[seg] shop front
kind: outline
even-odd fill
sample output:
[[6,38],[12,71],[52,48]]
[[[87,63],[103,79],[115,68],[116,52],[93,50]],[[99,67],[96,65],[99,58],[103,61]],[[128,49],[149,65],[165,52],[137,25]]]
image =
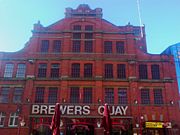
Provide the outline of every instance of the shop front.
[[[102,126],[102,121],[104,106],[98,105],[91,106],[87,105],[81,105],[83,106],[77,105],[61,105],[60,108],[61,112],[61,116],[60,127],[61,135],[103,135],[104,129]],[[54,105],[32,105],[30,119],[30,126],[31,124],[30,131],[31,135],[51,135],[51,131],[49,128],[51,122],[52,116],[54,109]],[[126,115],[130,112],[128,112],[128,107],[126,106],[110,106],[110,113],[112,121],[112,135],[128,135],[132,134],[132,117]]]

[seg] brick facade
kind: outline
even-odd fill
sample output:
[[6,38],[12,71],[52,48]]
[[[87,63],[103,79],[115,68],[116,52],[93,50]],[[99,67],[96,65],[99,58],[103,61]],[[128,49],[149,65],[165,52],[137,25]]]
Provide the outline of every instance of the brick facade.
[[[102,18],[102,9],[98,8],[91,10],[88,5],[81,5],[76,9],[66,8],[65,18],[47,27],[43,27],[40,22],[34,25],[33,34],[22,50],[13,53],[3,52],[0,53],[0,93],[1,97],[0,110],[0,120],[3,121],[0,126],[0,134],[14,135],[20,129],[20,134],[27,135],[34,133],[50,132],[48,128],[52,115],[49,106],[54,105],[54,100],[62,105],[63,110],[61,131],[65,134],[73,134],[76,132],[87,134],[88,130],[90,134],[101,135],[104,128],[97,126],[97,122],[101,122],[102,117],[99,112],[102,112],[103,108],[99,108],[107,101],[110,102],[113,125],[113,133],[120,134],[124,133],[128,134],[137,133],[142,133],[146,134],[151,132],[153,134],[157,133],[161,135],[164,133],[171,135],[178,133],[180,118],[178,104],[179,97],[174,62],[172,56],[153,54],[149,54],[146,49],[145,28],[142,28],[143,38],[140,33],[140,27],[129,24],[122,26],[116,26]],[[160,122],[161,126],[167,127],[164,123],[169,122],[173,128],[148,128],[145,122]],[[20,121],[24,120],[26,124],[21,127],[16,123],[12,126],[9,118],[12,113],[16,113]],[[15,88],[23,88],[23,92],[18,95]],[[19,64],[25,64],[25,74],[22,68],[18,68]],[[60,41],[60,46],[54,46],[56,40]],[[52,72],[58,72],[59,75],[52,77]],[[141,91],[146,89],[148,94],[143,95]],[[57,88],[54,95],[51,90]],[[89,92],[85,92],[85,88],[90,88]],[[140,70],[140,65],[147,68]],[[24,77],[17,77],[17,74],[24,75]],[[106,63],[112,66],[105,68]],[[89,69],[86,64],[93,65]],[[74,63],[79,66],[72,68]],[[4,111],[6,117],[1,117]],[[124,64],[124,68],[117,68]],[[37,76],[42,73],[44,77]],[[72,76],[72,72],[78,76]],[[85,74],[91,75],[85,78]],[[46,45],[42,46],[44,40]],[[121,44],[118,48],[118,42]],[[78,41],[75,45],[74,41]],[[48,96],[52,93],[52,97]],[[79,129],[77,125],[81,125]],[[107,47],[104,43],[107,42]],[[127,106],[127,110],[123,111],[124,110]],[[125,101],[127,97],[127,104]],[[105,52],[106,48],[108,52]]]

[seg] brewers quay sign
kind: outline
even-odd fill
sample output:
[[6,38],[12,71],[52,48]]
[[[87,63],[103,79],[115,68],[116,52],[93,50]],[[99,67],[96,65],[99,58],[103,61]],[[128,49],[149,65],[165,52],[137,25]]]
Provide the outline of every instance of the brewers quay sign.
[[[78,105],[60,105],[60,110],[62,115],[89,115],[92,113],[90,112],[95,110],[99,115],[103,115],[104,107],[105,106],[98,106],[92,109],[91,110],[91,106],[87,105],[82,106]],[[32,105],[31,115],[32,114],[45,114],[50,115],[54,114],[55,105]],[[109,107],[110,111],[110,115],[126,115],[128,107],[129,106],[111,106]]]

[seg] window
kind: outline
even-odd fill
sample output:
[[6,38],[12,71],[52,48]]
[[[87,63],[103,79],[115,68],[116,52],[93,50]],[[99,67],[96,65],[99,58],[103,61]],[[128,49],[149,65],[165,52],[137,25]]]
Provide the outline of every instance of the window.
[[73,65],[72,63],[71,72],[71,77],[75,78],[79,78],[80,76],[80,64],[76,63],[74,63]]
[[85,33],[85,39],[93,39],[93,34],[91,33]]
[[92,103],[92,88],[90,87],[86,87],[88,88],[83,88],[83,95],[84,99],[83,97],[83,103]]
[[113,78],[113,65],[111,64],[105,64],[105,78]]
[[73,30],[78,31],[82,30],[81,29],[81,25],[74,25],[73,28]]
[[18,125],[18,117],[19,117],[17,113],[11,113],[9,119],[9,127],[17,127]]
[[85,52],[89,53],[93,52],[93,41],[85,41],[85,45],[84,48]]
[[121,104],[128,104],[127,93],[127,89],[125,88],[118,88],[118,103]]
[[47,65],[48,64],[39,64],[38,73],[38,77],[42,78],[45,77],[46,77]]
[[0,127],[3,127],[4,125],[6,114],[5,112],[0,112]]
[[89,78],[92,77],[92,64],[84,64],[84,76],[85,78]]
[[124,64],[118,64],[117,67],[117,77],[120,79],[126,79],[126,65]]
[[105,88],[105,103],[112,104],[114,104],[114,89],[112,88]]
[[18,78],[24,78],[25,77],[26,65],[24,64],[18,64],[16,76]]
[[79,103],[79,95],[80,95],[79,91],[79,87],[71,87],[70,92],[70,103]]
[[72,52],[80,52],[81,48],[81,41],[73,41]]
[[9,99],[10,88],[8,87],[2,87],[0,99],[1,99],[0,102],[1,103],[8,103]]
[[85,27],[85,31],[93,31],[93,26],[91,25],[86,25]]
[[16,87],[14,90],[13,102],[16,103],[21,103],[23,91],[23,88],[21,87]]
[[81,39],[81,33],[73,33],[73,39]]
[[41,45],[41,52],[45,52],[44,53],[48,52],[49,46],[49,40],[42,40]]
[[112,42],[110,41],[105,41],[104,44],[104,53],[112,53]]
[[150,104],[150,100],[149,89],[141,89],[141,103],[144,104]]
[[38,87],[36,88],[35,99],[35,103],[44,103],[44,94],[45,88],[43,87]]
[[59,69],[60,65],[58,64],[52,64],[51,67],[51,78],[58,78],[59,76]]
[[152,79],[160,79],[159,65],[151,65],[151,69]]
[[14,64],[6,64],[5,66],[4,77],[12,77],[13,76],[13,72]]
[[116,53],[123,54],[124,54],[125,50],[124,49],[124,42],[116,42]]
[[53,46],[53,52],[57,52],[55,53],[61,52],[61,41],[59,40],[55,40]]
[[147,66],[148,65],[142,64],[140,65],[139,66],[139,79],[148,79]]
[[56,87],[50,87],[49,89],[48,102],[49,103],[56,103],[57,102],[58,88]]
[[160,89],[154,89],[154,104],[161,105],[159,104],[163,104],[163,99],[162,90]]

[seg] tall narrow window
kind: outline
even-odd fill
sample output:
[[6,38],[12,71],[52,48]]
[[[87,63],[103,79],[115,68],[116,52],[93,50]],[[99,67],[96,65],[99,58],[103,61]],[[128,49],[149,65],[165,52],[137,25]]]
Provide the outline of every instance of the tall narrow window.
[[123,54],[124,54],[125,50],[124,49],[124,42],[119,42],[121,41],[117,42],[116,43],[116,53]]
[[78,63],[74,63],[73,65],[72,63],[71,72],[71,77],[75,78],[79,78],[80,76],[80,64]]
[[105,78],[113,78],[113,64],[105,64]]
[[93,41],[85,41],[84,50],[85,52],[89,53],[93,52]]
[[26,65],[24,64],[18,64],[18,66],[16,76],[18,78],[24,78],[25,77]]
[[154,89],[154,104],[161,105],[159,104],[163,104],[163,99],[162,90],[160,89]]
[[79,87],[71,87],[70,92],[70,103],[79,103],[80,96]]
[[48,102],[49,103],[56,103],[57,102],[58,88],[56,87],[50,87],[49,89]]
[[105,41],[104,44],[104,53],[112,53],[112,42],[110,41]]
[[147,65],[143,64],[140,64],[139,67],[139,79],[148,79]]
[[117,67],[117,77],[120,79],[126,79],[126,65],[124,64],[118,64]]
[[56,53],[61,52],[61,40],[55,40],[53,44],[53,52],[58,52]]
[[84,99],[83,97],[83,103],[92,103],[92,88],[90,87],[86,87],[88,88],[83,88],[83,95]]
[[21,103],[22,99],[23,92],[23,88],[21,87],[17,87],[15,88],[14,89],[13,102],[16,103]]
[[13,75],[14,64],[6,64],[5,66],[4,77],[12,77]]
[[92,77],[92,64],[84,64],[84,76],[85,78],[89,78]]
[[141,89],[141,103],[144,104],[150,104],[150,100],[149,89]]
[[80,52],[81,50],[81,41],[77,40],[79,41],[73,41],[72,52]]
[[44,94],[45,88],[43,87],[38,87],[36,88],[35,99],[35,103],[44,103]]
[[85,28],[86,31],[93,31],[93,25],[86,25]]
[[114,104],[114,88],[105,88],[105,103],[112,104]]
[[59,71],[60,65],[58,64],[52,64],[51,67],[51,78],[58,78],[59,76]]
[[81,25],[74,25],[73,28],[73,30],[78,31],[82,30],[81,29]]
[[10,88],[8,87],[2,87],[0,99],[1,99],[0,102],[1,103],[8,103],[9,99]]
[[5,112],[0,112],[0,127],[4,127],[4,125],[6,114]]
[[124,104],[124,105],[128,104],[127,93],[127,89],[125,88],[118,88],[118,103],[120,104]]
[[38,71],[38,77],[42,78],[45,77],[46,77],[47,65],[48,64],[39,64]]
[[42,40],[41,45],[41,52],[45,52],[44,53],[48,52],[49,48],[49,40]]
[[159,65],[151,65],[151,69],[152,79],[160,79]]
[[18,125],[18,117],[19,117],[17,113],[11,113],[9,118],[9,122],[8,126],[11,127],[17,127]]

